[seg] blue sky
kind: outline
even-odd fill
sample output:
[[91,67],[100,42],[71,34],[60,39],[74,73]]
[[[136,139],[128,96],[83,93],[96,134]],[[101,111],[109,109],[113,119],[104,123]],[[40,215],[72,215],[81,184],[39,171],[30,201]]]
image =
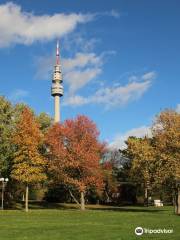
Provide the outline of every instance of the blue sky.
[[120,147],[129,135],[142,136],[149,133],[149,127],[155,115],[165,108],[173,108],[180,112],[180,100],[179,96],[180,80],[180,31],[179,27],[180,17],[179,11],[180,7],[180,1],[174,0],[145,1],[111,0],[96,1],[70,0],[62,1],[40,0],[24,1],[20,0],[8,2],[2,0],[0,6],[0,89],[0,94],[5,96],[15,103],[23,101],[31,106],[37,113],[46,112],[53,116],[53,99],[50,95],[51,79],[55,57],[56,38],[60,39],[62,68],[64,79],[64,96],[61,100],[62,105],[61,112],[63,120],[74,117],[78,114],[85,114],[95,121],[101,133],[101,139],[106,140],[113,146]]

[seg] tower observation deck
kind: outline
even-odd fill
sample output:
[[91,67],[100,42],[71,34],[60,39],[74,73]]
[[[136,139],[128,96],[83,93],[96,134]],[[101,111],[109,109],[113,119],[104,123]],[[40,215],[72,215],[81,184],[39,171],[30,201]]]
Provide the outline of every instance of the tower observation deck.
[[51,94],[54,98],[54,122],[60,122],[60,97],[64,96],[63,95],[63,88],[62,84],[63,80],[62,79],[62,75],[60,61],[59,47],[59,43],[57,40],[56,53],[56,62],[54,66],[54,69],[52,81]]

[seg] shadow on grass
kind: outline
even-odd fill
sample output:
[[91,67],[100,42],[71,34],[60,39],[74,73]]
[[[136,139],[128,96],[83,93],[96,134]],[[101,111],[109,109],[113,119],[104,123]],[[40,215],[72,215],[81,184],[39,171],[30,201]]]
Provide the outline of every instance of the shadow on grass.
[[[100,207],[95,209],[98,210],[103,210],[107,211],[105,210],[111,211],[126,212],[146,212],[151,213],[163,211],[167,211],[167,209],[164,209],[160,208],[162,209],[152,208],[154,209],[147,207],[143,207],[144,206],[140,207],[110,207],[102,208]],[[91,208],[87,208],[91,210],[94,208],[89,207]]]
[[[63,210],[74,209],[78,209],[78,206],[76,204],[72,204],[56,203],[51,203],[44,201],[29,201],[29,209],[52,209]],[[15,209],[17,210],[21,210],[24,209],[25,203],[23,202],[18,202],[16,205]]]
[[[108,211],[127,212],[143,212],[152,213],[165,211],[169,211],[168,209],[163,207],[163,208],[148,207],[140,206],[118,206],[100,205],[86,205],[86,209],[89,210],[95,210]],[[79,208],[77,204],[73,204],[57,203],[51,203],[44,201],[38,202],[40,201],[29,201],[29,209],[48,209],[67,210],[78,210]],[[23,202],[19,202],[16,206],[17,211],[18,210],[22,210],[24,208],[24,204]]]

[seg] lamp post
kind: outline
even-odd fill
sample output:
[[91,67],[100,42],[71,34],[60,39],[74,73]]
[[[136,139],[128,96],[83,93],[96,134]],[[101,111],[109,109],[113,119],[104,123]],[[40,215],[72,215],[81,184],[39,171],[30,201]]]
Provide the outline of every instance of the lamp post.
[[0,180],[2,183],[2,188],[1,201],[1,208],[3,211],[4,207],[4,190],[6,185],[9,180],[8,178],[0,178]]

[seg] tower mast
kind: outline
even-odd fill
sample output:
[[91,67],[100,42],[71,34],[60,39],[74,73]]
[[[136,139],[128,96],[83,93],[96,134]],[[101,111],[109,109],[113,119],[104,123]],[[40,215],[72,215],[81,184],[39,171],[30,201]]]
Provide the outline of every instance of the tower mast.
[[64,96],[63,95],[63,88],[62,84],[63,80],[62,79],[62,75],[60,61],[59,41],[57,41],[56,50],[56,62],[54,66],[54,69],[52,81],[51,94],[54,98],[54,121],[55,123],[60,122],[60,97]]

